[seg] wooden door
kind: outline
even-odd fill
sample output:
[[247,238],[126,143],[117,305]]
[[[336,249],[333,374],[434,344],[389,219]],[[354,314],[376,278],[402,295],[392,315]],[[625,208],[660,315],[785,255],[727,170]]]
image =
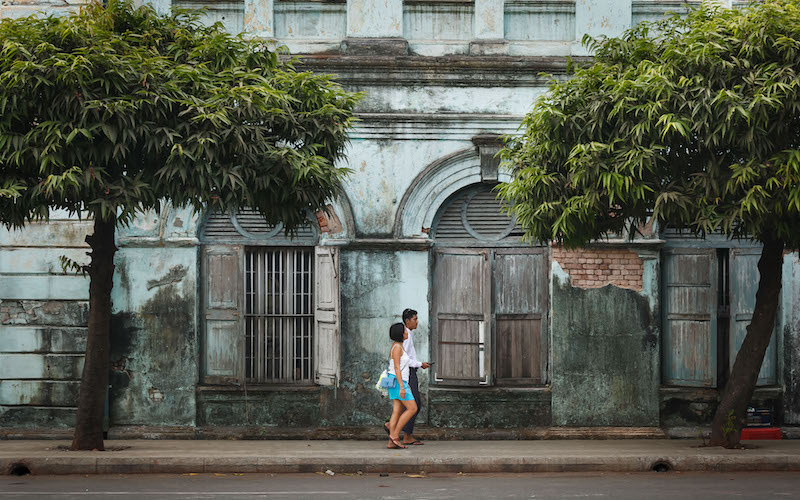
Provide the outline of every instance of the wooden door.
[[548,357],[547,332],[548,261],[547,248],[536,249],[499,249],[494,251],[494,314],[496,336],[495,343],[496,350],[495,365],[498,384],[542,384],[546,383]]
[[[730,297],[731,309],[730,314],[729,369],[732,369],[736,356],[747,333],[746,329],[752,320],[757,290],[760,278],[760,273],[757,267],[762,249],[758,248],[743,248],[731,249],[729,258],[730,264]],[[777,383],[777,358],[776,331],[774,328],[761,368],[757,381],[758,385],[773,385]]]
[[717,380],[717,263],[716,249],[671,249],[664,251],[663,295],[664,321],[663,344],[664,384],[671,385],[703,387],[715,387]]
[[202,273],[204,280],[202,292],[205,321],[204,326],[205,337],[203,363],[203,381],[207,384],[241,384],[244,377],[244,335],[241,318],[241,310],[243,293],[243,246],[208,245],[203,248]]
[[459,385],[472,385],[489,384],[491,380],[491,320],[490,269],[488,250],[460,248],[442,248],[434,251],[433,290],[433,331],[436,332],[434,376],[437,382]]

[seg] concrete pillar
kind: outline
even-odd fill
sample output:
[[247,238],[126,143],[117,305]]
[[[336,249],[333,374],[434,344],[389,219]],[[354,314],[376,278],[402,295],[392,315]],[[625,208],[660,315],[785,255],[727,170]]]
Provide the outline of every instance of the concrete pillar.
[[602,35],[613,37],[619,36],[626,30],[631,28],[632,16],[631,0],[576,0],[576,12],[575,16],[576,26],[576,38],[579,42],[585,34],[595,37]]
[[508,51],[508,45],[504,38],[504,0],[475,0],[473,30],[473,40],[470,44],[469,50],[471,55],[506,55]]
[[373,56],[388,55],[408,55],[408,43],[403,37],[403,0],[347,0],[347,39],[343,41],[340,49],[342,53],[350,55],[369,55]]
[[403,0],[347,0],[347,36],[351,38],[399,38],[403,36]]
[[274,0],[244,0],[244,31],[250,35],[267,38],[274,38]]
[[477,40],[504,40],[504,0],[475,0],[474,19],[474,33],[473,38]]
[[133,4],[136,8],[145,4],[150,4],[158,14],[163,15],[169,14],[171,8],[172,0],[134,0]]

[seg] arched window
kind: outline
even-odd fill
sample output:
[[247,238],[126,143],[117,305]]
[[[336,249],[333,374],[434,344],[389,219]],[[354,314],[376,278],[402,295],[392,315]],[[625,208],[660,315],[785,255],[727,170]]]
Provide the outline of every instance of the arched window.
[[437,383],[453,385],[539,385],[547,382],[548,341],[547,314],[548,309],[549,255],[547,247],[534,247],[521,242],[522,231],[513,219],[503,211],[503,204],[497,197],[492,185],[476,184],[454,193],[438,210],[431,233],[434,244],[433,274],[431,279],[432,297],[433,346],[435,359],[434,376]]
[[204,343],[204,384],[334,383],[338,373],[338,259],[335,249],[317,246],[320,231],[315,218],[292,234],[288,234],[281,225],[271,226],[254,210],[243,210],[233,214],[209,213],[200,233],[203,244],[202,295],[205,320]]
[[506,204],[497,198],[497,194],[492,185],[480,184],[460,191],[446,201],[435,221],[432,236],[438,245],[449,244],[462,245],[501,245],[505,244],[518,245],[521,240],[522,232],[516,221],[505,213]]

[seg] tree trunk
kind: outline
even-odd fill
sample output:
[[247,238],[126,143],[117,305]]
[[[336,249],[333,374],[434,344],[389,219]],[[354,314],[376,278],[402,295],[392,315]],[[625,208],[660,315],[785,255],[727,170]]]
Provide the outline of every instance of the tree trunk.
[[72,450],[104,450],[103,437],[103,422],[109,374],[111,299],[113,282],[115,246],[115,221],[110,221],[95,219],[93,235],[87,236],[85,241],[91,246],[89,273],[90,281],[88,335],[83,372],[79,392],[76,424],[72,446]]
[[723,391],[721,399],[713,420],[710,445],[715,446],[735,447],[739,444],[741,430],[746,420],[746,410],[751,401],[761,367],[774,327],[781,289],[783,252],[784,244],[782,240],[767,239],[764,244],[758,266],[760,276],[753,316],[745,337],[736,357],[733,368]]

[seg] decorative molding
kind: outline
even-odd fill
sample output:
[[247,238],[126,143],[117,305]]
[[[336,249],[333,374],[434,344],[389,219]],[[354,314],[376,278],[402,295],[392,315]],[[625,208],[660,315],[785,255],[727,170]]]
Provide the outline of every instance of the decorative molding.
[[[379,86],[394,87],[401,85],[484,87],[526,87],[535,86],[546,87],[552,78],[543,74],[566,77],[567,57],[561,56],[550,57],[546,56],[529,57],[523,56],[470,56],[458,55],[433,57],[411,56],[325,55],[301,55],[297,67],[316,72],[336,74],[336,80],[346,86],[356,87]],[[576,57],[572,60],[577,63],[590,60],[585,57]]]
[[358,113],[359,122],[355,124],[350,134],[351,139],[375,139],[410,140],[471,140],[477,136],[484,135],[489,130],[499,135],[515,135],[524,117],[517,115],[505,115],[442,113]]
[[[430,164],[416,177],[407,190],[398,206],[393,232],[394,238],[427,238],[426,230],[432,226],[434,218],[440,206],[455,192],[467,186],[481,182],[480,157],[475,148],[468,148],[449,155]],[[501,172],[498,179],[502,182],[510,181],[510,175]]]

